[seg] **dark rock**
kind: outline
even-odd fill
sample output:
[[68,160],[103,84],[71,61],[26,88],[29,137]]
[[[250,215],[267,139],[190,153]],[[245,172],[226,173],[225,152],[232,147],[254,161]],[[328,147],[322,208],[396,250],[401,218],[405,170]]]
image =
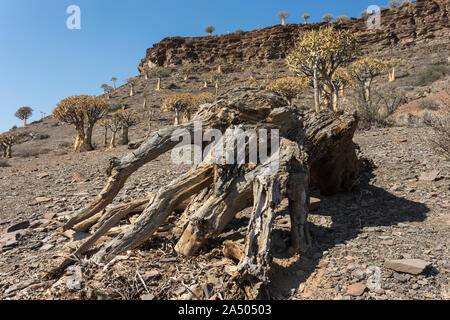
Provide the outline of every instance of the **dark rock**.
[[16,231],[26,229],[30,226],[30,222],[28,221],[24,221],[19,223],[18,223],[10,227],[6,230],[7,233],[11,233]]

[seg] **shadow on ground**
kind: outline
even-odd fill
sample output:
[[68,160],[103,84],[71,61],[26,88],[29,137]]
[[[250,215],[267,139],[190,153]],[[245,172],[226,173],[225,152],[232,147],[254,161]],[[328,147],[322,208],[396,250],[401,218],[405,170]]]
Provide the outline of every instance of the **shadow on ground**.
[[[393,195],[385,190],[374,186],[369,183],[373,175],[370,171],[362,174],[362,180],[358,189],[347,193],[326,197],[321,197],[322,201],[321,208],[313,214],[317,216],[331,216],[332,224],[330,228],[320,226],[310,223],[310,229],[314,244],[307,254],[302,255],[297,261],[286,268],[275,266],[272,291],[275,297],[282,297],[280,290],[286,291],[299,288],[300,284],[306,281],[315,270],[324,252],[358,237],[362,233],[364,228],[373,227],[392,226],[401,223],[420,222],[425,220],[430,210],[426,205]],[[289,244],[289,230],[275,230],[274,238],[285,239],[286,248]],[[290,258],[286,249],[280,253],[274,252],[274,258]]]

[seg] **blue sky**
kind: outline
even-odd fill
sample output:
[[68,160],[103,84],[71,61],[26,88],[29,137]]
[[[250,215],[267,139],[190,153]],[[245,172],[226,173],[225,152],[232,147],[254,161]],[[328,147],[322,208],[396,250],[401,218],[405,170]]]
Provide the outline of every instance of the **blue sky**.
[[[119,78],[119,85],[123,83],[123,79],[137,74],[137,66],[141,58],[145,56],[146,49],[167,36],[203,36],[206,25],[214,25],[216,30],[215,34],[222,34],[240,29],[245,30],[255,30],[257,26],[266,27],[280,23],[275,14],[282,10],[287,10],[291,15],[287,23],[299,23],[301,14],[310,13],[312,22],[318,21],[326,13],[337,15],[345,14],[351,17],[357,17],[362,10],[373,4],[385,5],[389,0],[327,0],[315,1],[293,0],[230,0],[226,1],[196,0],[167,0],[163,1],[145,0],[130,0],[126,1],[108,0],[0,0],[0,111],[0,132],[7,131],[14,125],[21,126],[21,121],[14,117],[14,113],[20,106],[31,106],[35,111],[31,121],[39,119],[41,111],[49,115],[59,101],[68,96],[80,94],[101,94],[100,84],[108,82],[112,76]],[[78,5],[81,9],[81,30],[68,30],[65,22],[69,16],[65,11],[69,5]]]

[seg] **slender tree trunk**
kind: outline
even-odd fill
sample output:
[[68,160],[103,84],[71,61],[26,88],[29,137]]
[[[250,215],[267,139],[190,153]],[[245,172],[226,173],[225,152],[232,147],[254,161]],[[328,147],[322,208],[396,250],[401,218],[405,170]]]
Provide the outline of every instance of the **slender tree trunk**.
[[108,142],[107,139],[108,131],[108,127],[105,127],[104,142],[104,146],[107,146]]
[[363,96],[365,101],[366,106],[369,107],[370,107],[371,103],[371,83],[370,81],[366,81],[364,84],[363,92]]
[[116,89],[116,81],[113,81],[113,85],[115,91]]
[[339,108],[339,94],[337,90],[333,90],[333,110],[337,112]]
[[122,139],[121,144],[124,145],[128,145],[129,141],[129,137],[128,132],[129,134],[129,128],[125,126],[122,129]]
[[282,21],[282,25],[283,25],[287,24],[285,22],[285,18],[283,16]]
[[112,131],[112,136],[110,142],[109,148],[111,149],[115,148],[116,144],[116,135],[117,131]]
[[176,126],[180,124],[180,113],[178,109],[176,109],[175,112],[175,118],[174,125]]
[[6,148],[5,157],[8,158],[12,158],[12,147],[11,145],[7,145]]
[[161,89],[161,78],[158,78],[157,83],[156,91],[160,91]]
[[23,127],[26,127],[27,125],[27,118],[24,118],[23,121]]
[[317,114],[320,110],[320,99],[319,95],[318,78],[318,71],[317,62],[314,67],[314,94],[315,110]]
[[389,82],[394,82],[396,78],[395,75],[395,67],[393,67],[392,70],[392,72],[389,72]]

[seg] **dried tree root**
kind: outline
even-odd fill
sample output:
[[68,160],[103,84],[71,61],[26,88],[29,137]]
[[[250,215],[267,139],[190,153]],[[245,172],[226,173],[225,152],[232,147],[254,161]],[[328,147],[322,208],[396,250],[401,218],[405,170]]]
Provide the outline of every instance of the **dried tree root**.
[[161,190],[150,204],[132,226],[131,226],[123,233],[117,237],[93,257],[96,262],[108,262],[116,255],[127,250],[137,247],[150,238],[157,229],[173,211],[178,204],[207,187],[213,182],[212,175],[213,165],[200,166],[188,172],[170,184],[165,190]]

